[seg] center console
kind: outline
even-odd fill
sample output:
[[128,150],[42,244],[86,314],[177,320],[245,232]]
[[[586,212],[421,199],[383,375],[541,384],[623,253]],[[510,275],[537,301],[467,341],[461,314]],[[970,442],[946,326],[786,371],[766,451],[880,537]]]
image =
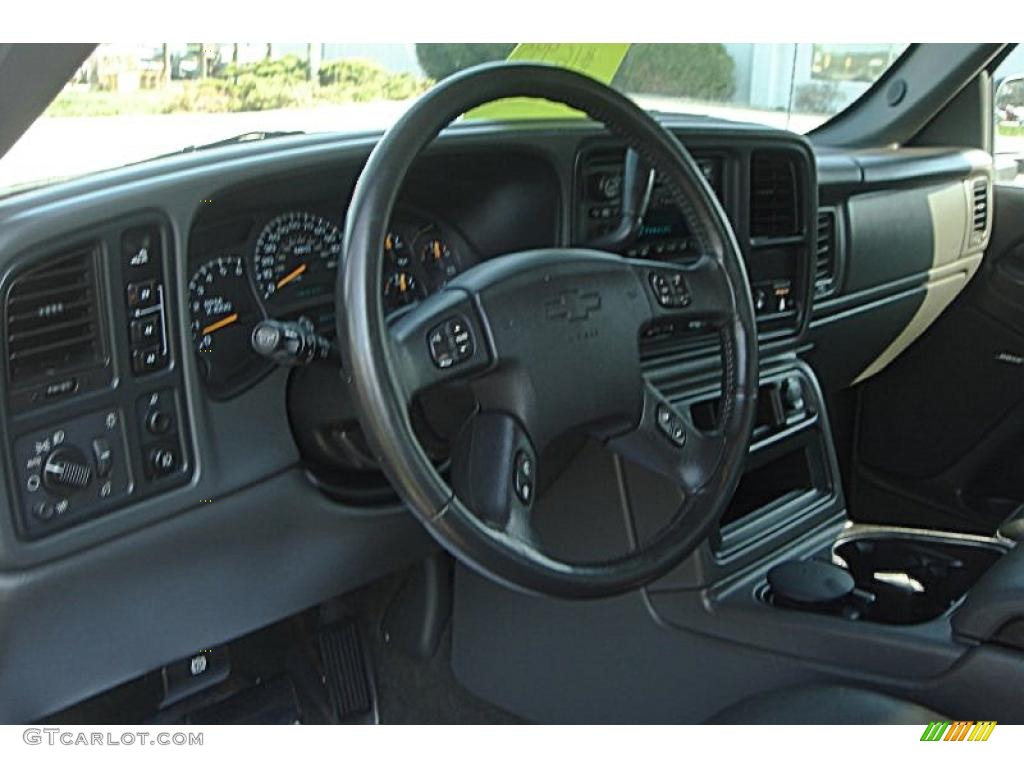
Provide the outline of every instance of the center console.
[[[748,461],[734,498],[710,543],[677,569],[647,589],[647,602],[659,623],[681,630],[680,639],[693,633],[752,650],[792,659],[835,680],[861,680],[869,686],[888,685],[894,693],[908,693],[902,686],[931,686],[963,691],[962,674],[1007,674],[1006,663],[1024,678],[1024,553],[1007,537],[853,524],[847,517],[824,400],[812,371],[800,362],[778,361],[766,369],[761,383],[757,421]],[[638,536],[656,531],[670,505],[658,502],[649,477],[627,476]],[[681,402],[698,419],[715,410],[715,398],[690,391]]]

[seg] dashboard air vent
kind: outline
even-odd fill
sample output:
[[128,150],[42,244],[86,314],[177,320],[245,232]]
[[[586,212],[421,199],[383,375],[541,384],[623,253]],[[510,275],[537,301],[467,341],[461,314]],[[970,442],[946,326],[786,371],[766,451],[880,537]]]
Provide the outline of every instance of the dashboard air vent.
[[774,152],[757,152],[752,156],[750,205],[751,227],[751,236],[755,238],[774,238],[794,236],[800,233],[798,176],[794,160],[790,155]]
[[977,233],[981,233],[986,230],[988,222],[988,185],[986,179],[978,179],[974,181],[972,189],[973,219],[973,232]]
[[835,210],[822,210],[818,212],[815,258],[814,293],[815,298],[828,295],[834,291],[836,280],[836,263],[837,247]]
[[96,278],[96,247],[91,244],[75,249],[62,252],[18,274],[11,283],[6,299],[4,313],[7,342],[9,382],[17,384],[56,376],[103,362],[103,349],[98,308]]

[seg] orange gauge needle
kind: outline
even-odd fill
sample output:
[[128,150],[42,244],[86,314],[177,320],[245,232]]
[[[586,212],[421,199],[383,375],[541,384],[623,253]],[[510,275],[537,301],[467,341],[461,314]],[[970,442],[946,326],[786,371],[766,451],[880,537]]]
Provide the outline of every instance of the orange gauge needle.
[[404,273],[400,275],[400,290],[403,294],[407,289],[407,278]]
[[280,279],[275,286],[279,289],[286,285],[300,276],[307,271],[307,265],[303,263],[288,274]]
[[441,257],[441,246],[440,241],[434,240],[433,247],[434,257],[436,261],[439,261]]
[[232,324],[238,321],[239,317],[238,313],[233,313],[203,328],[202,335],[206,335],[214,332],[222,328]]

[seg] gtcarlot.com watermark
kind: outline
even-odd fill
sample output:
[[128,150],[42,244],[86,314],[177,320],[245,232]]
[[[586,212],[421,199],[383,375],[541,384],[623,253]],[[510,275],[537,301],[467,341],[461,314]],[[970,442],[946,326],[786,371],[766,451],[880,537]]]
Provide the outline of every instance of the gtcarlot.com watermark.
[[68,746],[203,746],[204,734],[180,731],[127,731],[116,733],[108,731],[91,731],[62,728],[50,727],[46,728],[26,728],[22,736],[24,742],[29,745]]

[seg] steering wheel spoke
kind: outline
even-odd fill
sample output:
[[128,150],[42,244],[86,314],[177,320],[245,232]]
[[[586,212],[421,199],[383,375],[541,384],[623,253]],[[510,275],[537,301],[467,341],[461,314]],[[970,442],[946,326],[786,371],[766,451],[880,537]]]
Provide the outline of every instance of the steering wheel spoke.
[[650,315],[644,321],[645,326],[663,323],[679,322],[716,328],[722,326],[733,316],[735,303],[726,274],[719,262],[706,255],[691,263],[669,263],[646,261],[631,261],[632,265],[648,292]]
[[427,389],[456,381],[468,381],[487,370],[494,358],[482,314],[468,293],[453,289],[436,294],[395,319],[389,326],[395,363],[408,405],[416,395]]
[[620,455],[672,480],[688,495],[698,494],[711,481],[724,447],[724,436],[720,430],[706,431],[698,428],[687,410],[676,407],[650,382],[645,382],[644,403],[642,417],[635,429],[608,441],[608,447]]

